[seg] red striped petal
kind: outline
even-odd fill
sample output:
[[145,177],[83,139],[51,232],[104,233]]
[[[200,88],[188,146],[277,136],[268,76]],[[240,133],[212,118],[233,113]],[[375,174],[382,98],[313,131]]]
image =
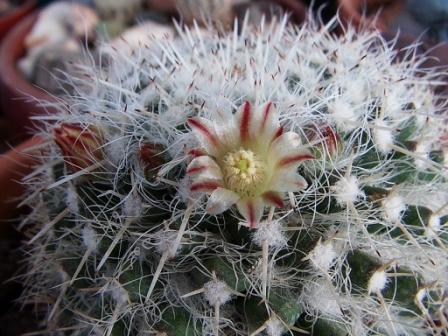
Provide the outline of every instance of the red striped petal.
[[260,127],[260,133],[265,129],[267,121],[271,113],[272,109],[271,110],[272,104],[272,102],[268,102],[265,107],[263,111],[263,115],[262,120]]
[[212,131],[210,131],[208,127],[197,118],[189,118],[187,122],[189,126],[195,129],[201,134],[211,143],[216,147],[219,146],[219,141]]
[[204,150],[199,148],[194,148],[196,149],[191,149],[188,153],[188,155],[195,157],[197,157],[207,155],[207,154]]
[[252,111],[250,102],[246,101],[243,105],[242,109],[242,113],[240,123],[240,137],[242,142],[246,142],[249,141],[250,137],[250,124],[252,117]]
[[186,170],[186,174],[189,175],[191,175],[199,173],[204,171],[209,168],[209,166],[203,165],[202,166],[198,166],[192,167]]
[[240,196],[236,193],[230,190],[222,188],[216,188],[211,195],[208,200],[206,208],[206,212],[210,214],[218,214],[223,212],[230,208],[234,204],[240,199]]
[[296,154],[298,155],[293,155],[284,157],[276,163],[278,168],[283,168],[292,164],[296,164],[301,162],[303,161],[310,160],[314,159],[314,156],[310,154]]
[[200,156],[193,159],[187,167],[186,170],[186,174],[190,176],[197,175],[199,176],[195,180],[196,182],[201,181],[216,181],[220,182],[222,178],[222,173],[220,168],[214,160],[209,156]]
[[254,206],[252,202],[248,202],[247,206],[248,216],[247,220],[248,218],[249,227],[251,228],[255,228],[257,224],[255,217],[255,211]]
[[274,134],[273,139],[272,137],[272,142],[278,138],[284,133],[284,129],[283,126],[280,126]]
[[260,198],[254,198],[252,199],[243,199],[238,201],[236,205],[240,214],[244,217],[247,222],[247,226],[251,228],[255,228],[260,221],[263,214],[264,206],[264,201]]
[[277,192],[296,192],[307,188],[308,184],[306,180],[299,174],[295,170],[294,168],[289,171],[281,170],[271,178],[270,185],[267,187],[271,190]]
[[279,193],[272,191],[267,191],[269,192],[265,192],[262,196],[265,201],[278,208],[283,208],[285,205],[283,201],[282,197]]
[[192,184],[190,188],[191,191],[194,192],[209,192],[213,191],[219,187],[221,187],[221,183],[216,181],[200,181],[202,182],[197,182]]

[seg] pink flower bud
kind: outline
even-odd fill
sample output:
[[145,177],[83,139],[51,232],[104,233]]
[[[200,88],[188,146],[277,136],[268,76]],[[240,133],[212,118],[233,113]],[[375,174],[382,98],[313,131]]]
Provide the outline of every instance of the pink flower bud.
[[322,125],[317,127],[310,132],[308,137],[312,141],[316,141],[320,140],[319,144],[315,147],[318,151],[320,148],[326,152],[329,156],[335,156],[342,148],[342,143],[340,137],[332,127],[328,125]]
[[159,144],[149,143],[145,143],[140,146],[139,156],[140,154],[140,160],[143,166],[145,171],[145,175],[149,177],[154,177],[161,165],[163,165],[165,162],[162,152],[163,152],[164,148],[163,146]]
[[102,146],[103,140],[98,131],[98,130],[93,127],[84,127],[74,124],[63,124],[53,130],[55,142],[61,149],[65,162],[71,171],[76,172],[89,167],[103,159],[103,153],[100,147]]

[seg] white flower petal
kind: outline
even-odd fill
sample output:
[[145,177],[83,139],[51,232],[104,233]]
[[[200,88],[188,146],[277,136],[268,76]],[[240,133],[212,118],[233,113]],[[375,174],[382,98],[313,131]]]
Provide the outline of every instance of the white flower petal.
[[204,118],[198,117],[188,119],[188,124],[191,128],[202,146],[206,149],[207,153],[212,155],[216,155],[220,150],[222,146],[220,140],[217,135],[213,123],[209,120]]
[[258,134],[258,143],[266,149],[275,138],[279,131],[280,127],[278,118],[278,114],[272,102],[268,102],[263,106],[258,109],[256,114],[257,116],[257,122],[254,131],[253,129],[254,134]]
[[210,194],[215,190],[220,187],[222,187],[222,181],[213,179],[199,179],[201,180],[196,180],[191,184],[190,189],[191,192],[201,192]]
[[300,137],[297,133],[293,132],[287,132],[282,134],[276,139],[274,141],[271,146],[269,150],[269,156],[270,160],[276,161],[279,157],[281,157],[295,153],[302,145]]
[[222,180],[222,173],[220,168],[216,162],[212,158],[208,156],[200,156],[195,158],[194,158],[188,166],[186,171],[187,175],[192,176],[197,180],[202,179],[211,179]]
[[283,208],[285,205],[283,201],[283,196],[279,193],[276,191],[267,191],[261,195],[264,201],[270,205],[279,208]]
[[258,197],[259,198],[250,198],[240,199],[237,203],[237,208],[241,215],[246,219],[248,227],[253,228],[257,227],[257,226],[260,221],[263,214],[264,208],[264,203],[262,199]]
[[236,193],[230,190],[223,188],[217,188],[213,192],[208,200],[206,208],[206,212],[210,214],[218,214],[223,212],[229,208],[239,200],[240,196]]
[[256,141],[260,146],[267,147],[274,138],[280,127],[277,112],[272,102],[267,102],[265,105],[255,108],[249,102],[245,102],[237,112],[235,115],[236,125],[239,131],[239,139],[243,144],[252,141]]
[[286,172],[282,170],[282,171],[272,177],[269,187],[269,189],[274,190],[280,192],[294,192],[306,189],[308,184],[306,180],[299,174],[294,170]]
[[253,108],[250,102],[246,101],[241,105],[240,109],[236,112],[235,116],[237,125],[239,129],[240,143],[244,144],[249,142],[251,138],[251,130],[253,127],[252,123],[256,121],[254,114]]
[[275,169],[279,169],[288,168],[295,169],[302,161],[314,159],[314,157],[309,150],[305,149],[301,144],[300,136],[294,132],[286,132],[279,136],[272,144],[269,150],[268,157],[268,161],[273,163],[275,165]]
[[276,164],[276,169],[290,169],[295,170],[303,161],[310,160],[314,159],[314,157],[309,151],[305,149],[300,149],[302,150],[298,150],[294,153],[289,154],[291,155],[286,155],[282,157],[279,157],[275,164]]

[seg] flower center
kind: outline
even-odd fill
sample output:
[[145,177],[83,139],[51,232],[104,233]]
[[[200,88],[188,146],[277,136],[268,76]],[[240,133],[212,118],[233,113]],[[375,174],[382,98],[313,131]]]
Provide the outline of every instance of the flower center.
[[239,150],[225,154],[223,161],[223,166],[224,180],[228,188],[236,192],[242,196],[255,196],[258,189],[263,186],[266,175],[266,164],[253,151],[240,148]]

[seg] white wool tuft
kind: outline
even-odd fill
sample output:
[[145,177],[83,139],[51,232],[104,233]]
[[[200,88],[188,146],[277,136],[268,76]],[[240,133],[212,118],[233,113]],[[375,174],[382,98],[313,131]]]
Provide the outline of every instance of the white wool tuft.
[[437,233],[440,229],[441,225],[441,220],[440,216],[435,215],[431,215],[429,218],[429,219],[427,227],[425,227],[425,236],[429,238],[433,238],[437,237]]
[[267,335],[272,336],[279,336],[283,335],[284,331],[284,326],[282,322],[278,319],[274,317],[271,317],[266,323],[266,331]]
[[401,87],[397,86],[396,88],[389,88],[389,89],[386,94],[383,98],[382,105],[383,110],[385,115],[390,116],[396,116],[400,114],[402,110],[403,99],[402,97],[405,93]]
[[384,211],[385,218],[390,221],[393,222],[399,221],[401,218],[402,212],[406,209],[406,205],[402,197],[394,193],[392,193],[386,197],[382,202],[382,206]]
[[166,252],[167,252],[170,258],[174,257],[179,250],[180,250],[181,246],[176,250],[175,249],[175,244],[176,238],[178,233],[175,231],[169,231],[161,230],[156,233],[154,237],[155,239],[155,246],[158,253],[162,254]]
[[418,291],[415,297],[415,300],[421,304],[423,303],[423,301],[427,295],[427,289],[425,288],[423,288],[419,290]]
[[417,156],[418,154],[418,158],[415,158],[415,164],[417,168],[422,169],[427,169],[428,165],[427,160],[429,160],[429,153],[431,150],[431,144],[426,141],[419,141],[417,143],[414,151]]
[[141,198],[132,194],[131,194],[126,197],[126,198],[123,205],[123,211],[124,215],[128,218],[138,218],[141,216],[143,209],[143,204]]
[[125,304],[128,302],[129,302],[129,297],[127,292],[124,288],[119,285],[117,285],[111,288],[111,293],[113,298],[118,306]]
[[88,225],[86,225],[82,230],[82,236],[83,242],[87,249],[93,251],[97,250],[98,241],[96,232]]
[[336,125],[341,131],[351,131],[357,127],[356,123],[357,119],[357,116],[352,105],[340,99],[338,99],[331,103],[330,103],[328,107],[330,114]]
[[319,241],[314,248],[309,254],[309,258],[314,266],[317,270],[326,271],[330,268],[333,262],[338,255],[334,248],[334,245],[332,241],[328,241],[324,242]]
[[79,200],[77,192],[75,188],[72,184],[68,184],[68,186],[65,192],[65,201],[67,206],[71,213],[76,214],[80,213],[79,212]]
[[108,142],[106,146],[104,146],[104,150],[107,158],[111,163],[113,166],[118,167],[122,161],[126,158],[128,151],[129,153],[129,148],[127,148],[128,144],[127,143],[127,139],[124,137],[114,137]]
[[386,286],[388,282],[388,279],[385,271],[380,270],[382,271],[376,271],[369,280],[368,285],[368,292],[370,293],[374,293],[381,292]]
[[325,280],[316,278],[309,285],[304,288],[304,292],[302,294],[306,304],[312,310],[318,312],[327,316],[342,316],[341,307],[338,300],[342,300],[342,297],[337,293],[335,288],[329,283]]
[[231,292],[226,283],[222,281],[218,280],[212,280],[203,285],[205,290],[204,294],[207,300],[211,306],[219,305],[220,306],[228,302],[231,298]]
[[366,85],[364,80],[355,78],[349,78],[350,80],[343,84],[345,87],[346,92],[352,102],[356,104],[359,104],[364,103],[367,95]]
[[283,231],[281,223],[278,221],[266,221],[260,223],[256,231],[253,236],[253,241],[258,245],[262,247],[263,241],[267,241],[270,248],[277,249],[281,249],[287,245],[287,240]]
[[374,127],[372,132],[374,141],[379,151],[385,154],[390,153],[391,147],[394,143],[394,138],[391,127],[386,124],[384,120],[379,119],[374,122]]
[[359,198],[364,196],[364,193],[360,190],[358,181],[356,176],[349,176],[347,177],[343,177],[336,182],[334,186],[332,186],[332,190],[335,192],[335,196],[337,201],[340,205],[345,205],[348,203],[355,203]]

